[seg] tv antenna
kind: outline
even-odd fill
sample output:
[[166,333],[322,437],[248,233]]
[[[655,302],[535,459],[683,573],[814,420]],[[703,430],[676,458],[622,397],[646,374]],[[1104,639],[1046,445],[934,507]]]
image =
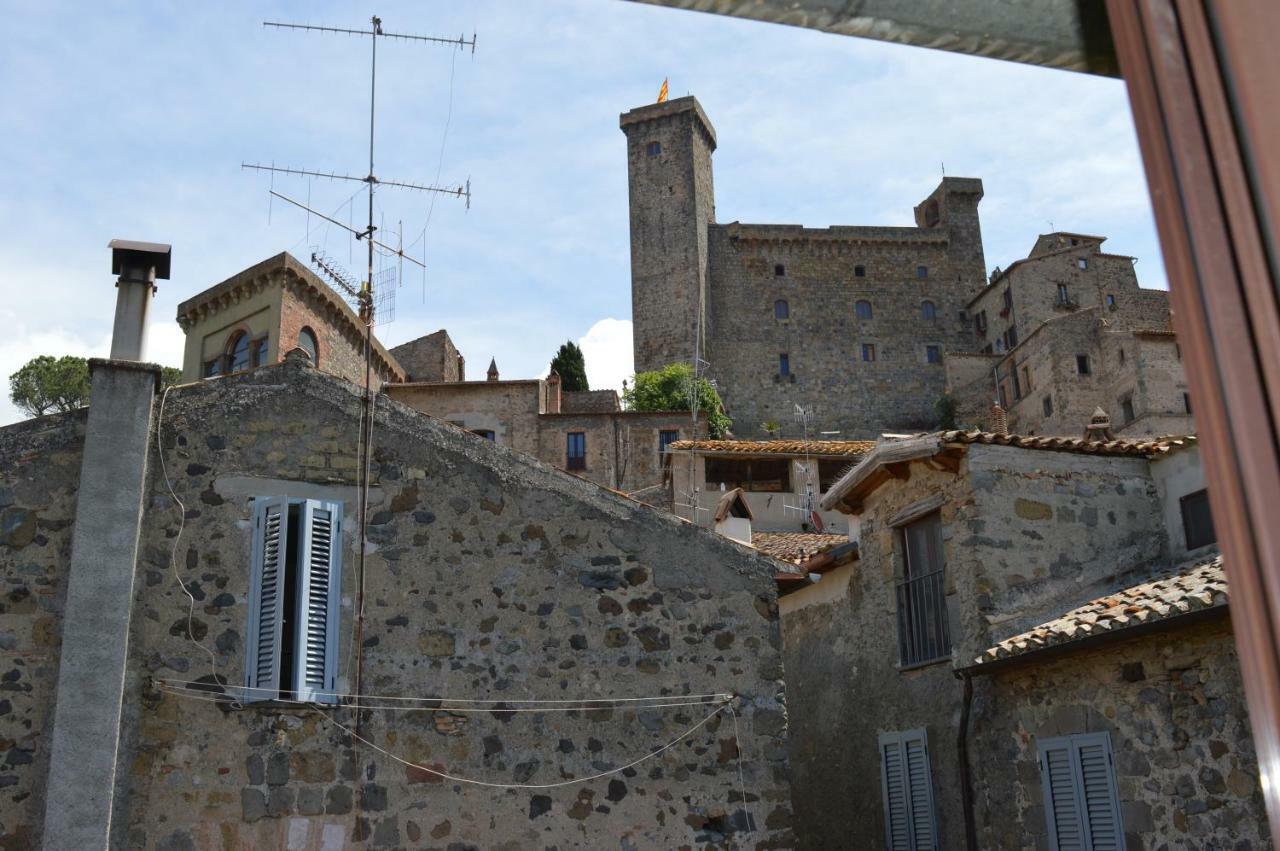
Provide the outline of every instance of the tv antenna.
[[[374,222],[374,195],[379,186],[453,196],[465,200],[469,210],[471,197],[470,181],[455,187],[443,187],[425,183],[378,178],[375,171],[376,79],[378,40],[389,39],[455,47],[475,51],[476,36],[452,38],[385,32],[381,19],[375,15],[368,30],[264,21],[264,27],[365,37],[371,38],[368,172],[363,176],[334,172],[243,163],[241,168],[283,174],[367,184],[368,221],[365,230],[358,230],[272,189],[270,195],[296,206],[348,232],[358,240],[365,240],[367,248],[367,275],[357,287],[352,277],[319,251],[312,255],[313,264],[326,278],[356,300],[361,321],[365,326],[364,352],[365,376],[358,447],[361,470],[366,471],[359,491],[357,511],[360,543],[358,551],[358,582],[354,644],[356,649],[355,692],[360,693],[362,681],[362,657],[359,651],[364,618],[365,574],[365,554],[367,547],[368,471],[370,466],[373,420],[372,368],[373,348],[372,328],[379,308],[389,313],[391,301],[375,299],[375,286],[379,294],[388,280],[375,280],[374,269],[375,247],[399,259],[401,268],[405,259],[425,270],[425,240],[422,261],[404,253],[402,237],[393,248],[374,237],[378,229]],[[356,714],[356,730],[360,728],[360,715]]]
[[[444,45],[475,51],[476,36],[452,38],[385,32],[380,17],[372,16],[370,29],[364,30],[270,21],[264,21],[264,27],[369,37],[371,48],[369,126],[369,155],[368,172],[363,176],[327,171],[242,162],[242,169],[349,182],[364,182],[367,186],[368,220],[365,230],[358,230],[271,189],[271,194],[349,232],[358,240],[365,240],[367,245],[367,274],[356,296],[361,320],[366,324],[366,350],[371,346],[371,329],[375,319],[374,272],[375,247],[399,259],[401,266],[406,259],[425,270],[425,258],[421,261],[404,253],[402,239],[395,248],[375,238],[378,229],[374,222],[374,203],[375,189],[380,186],[453,196],[465,200],[468,210],[471,202],[470,180],[459,186],[445,187],[424,183],[379,178],[375,172],[375,138],[377,45],[380,38]],[[338,267],[330,258],[326,267],[317,266],[329,280],[336,280],[331,273]]]

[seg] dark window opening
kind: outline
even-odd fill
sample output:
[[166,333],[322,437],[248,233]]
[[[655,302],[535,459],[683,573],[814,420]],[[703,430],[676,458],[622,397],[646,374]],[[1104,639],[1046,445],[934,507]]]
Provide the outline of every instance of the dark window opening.
[[1188,414],[1192,414],[1192,408],[1189,393],[1184,392],[1182,395],[1183,399],[1185,412]]
[[938,364],[942,362],[940,345],[926,345],[926,355],[927,363],[932,364]]
[[819,459],[818,463],[819,481],[819,492],[824,493],[829,491],[845,472],[851,469],[854,464],[849,460]]
[[1058,303],[1062,305],[1069,304],[1070,300],[1068,287],[1064,284],[1058,284],[1057,288],[1058,292]]
[[780,277],[785,276],[786,272],[784,264],[776,264],[774,267],[774,275]]
[[313,366],[319,367],[318,356],[318,345],[316,337],[314,333],[310,328],[305,327],[299,332],[298,339],[298,347],[304,350],[310,358]]
[[489,429],[472,429],[472,433],[490,441],[496,441],[496,436],[494,431]]
[[928,267],[923,265],[918,265],[916,271],[916,277],[920,279],[924,279],[928,277]]
[[862,278],[866,276],[866,271],[865,266],[861,265],[856,265],[854,268],[854,276],[858,278]]
[[1007,384],[1002,381],[998,387],[998,396],[1001,407],[1008,408],[1008,403]]
[[761,459],[707,458],[705,464],[705,482],[708,490],[718,490],[721,484],[726,490],[739,487],[747,491],[764,492],[791,492],[790,473],[791,464],[789,459]]
[[1012,374],[1012,379],[1013,393],[1015,401],[1022,399],[1022,386],[1016,369]]
[[988,329],[986,311],[980,311],[975,318],[975,324],[977,331],[981,334],[985,334]]
[[1207,490],[1202,489],[1182,497],[1179,502],[1183,522],[1186,546],[1189,551],[1215,543],[1217,539],[1213,524],[1212,515]]
[[1079,375],[1090,375],[1090,367],[1089,356],[1085,354],[1079,354],[1076,356],[1077,370]]
[[1112,294],[1107,294],[1105,298],[1106,303],[1107,307],[1111,310],[1115,310],[1117,306],[1116,297]]
[[779,299],[775,301],[774,306],[775,319],[785,320],[789,318],[789,306],[787,301]]
[[1078,246],[1079,242],[1080,241],[1076,238],[1071,238],[1070,241],[1070,245],[1074,246]]
[[778,358],[779,362],[779,374],[784,377],[789,376],[790,372],[789,355],[786,353],[780,353]]
[[1043,400],[1043,413],[1045,417],[1050,417],[1053,413],[1053,405],[1051,396],[1046,396]]
[[855,315],[858,320],[871,320],[873,317],[873,311],[871,303],[866,300],[858,300],[855,304]]
[[567,470],[586,470],[585,432],[569,432],[567,436],[566,466]]
[[1126,355],[1125,351],[1122,347],[1119,351],[1119,362],[1123,365],[1126,361]]
[[219,376],[222,372],[223,357],[217,357],[205,362],[203,372],[205,378]]
[[265,335],[253,341],[252,350],[252,366],[257,367],[265,364],[267,360],[268,344],[268,336]]
[[1002,302],[1004,310],[1009,310],[1012,306],[1012,301],[1011,290],[1007,289],[1002,292]]
[[1010,326],[1007,332],[1008,347],[1012,348],[1017,345],[1018,341],[1016,326]]
[[940,515],[935,513],[902,528],[900,535],[903,561],[903,580],[897,584],[897,610],[900,663],[905,667],[924,663],[949,656],[951,648],[945,598],[943,545]]
[[646,154],[650,157],[654,157],[660,155],[662,150],[661,143],[657,141],[649,141],[646,146]]
[[1135,418],[1135,411],[1132,396],[1126,396],[1121,400],[1122,420],[1125,425],[1132,423]]
[[1088,262],[1086,258],[1077,258],[1077,267],[1082,270],[1087,269],[1088,265]]
[[295,667],[296,649],[293,641],[287,639],[295,635],[298,580],[298,545],[300,538],[299,505],[290,505],[288,509],[288,531],[286,541],[286,560],[283,581],[284,590],[281,614],[283,640],[280,649],[280,681],[281,685],[280,698],[286,700],[295,699],[295,693],[289,685],[295,682]]
[[661,459],[667,450],[668,446],[679,439],[679,434],[678,430],[659,430],[658,445],[659,459]]
[[926,321],[934,321],[936,318],[936,307],[935,303],[929,300],[924,300],[921,305],[921,316]]
[[227,371],[231,373],[243,371],[250,368],[250,338],[246,332],[238,332],[230,339],[227,350]]
[[875,344],[869,343],[864,343],[861,347],[862,360],[865,362],[874,362],[876,359],[876,351]]

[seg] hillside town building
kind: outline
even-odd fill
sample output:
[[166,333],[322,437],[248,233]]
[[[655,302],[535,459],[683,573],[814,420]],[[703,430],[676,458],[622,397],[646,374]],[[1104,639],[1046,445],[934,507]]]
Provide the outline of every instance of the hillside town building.
[[321,342],[320,368],[298,347],[276,362],[158,391],[159,368],[141,362],[94,360],[90,408],[0,428],[0,563],[4,600],[0,647],[5,659],[0,844],[10,848],[83,849],[518,847],[599,848],[602,838],[625,847],[793,847],[774,561],[738,544],[390,400],[375,405],[373,429],[359,441],[363,388],[325,371]]
[[653,370],[674,362],[705,361],[702,371],[716,382],[738,438],[805,436],[793,413],[800,408],[817,431],[836,432],[841,439],[873,439],[883,432],[917,432],[939,427],[939,401],[949,396],[959,423],[990,428],[989,407],[998,398],[1008,413],[1009,427],[1023,434],[1077,434],[1097,406],[1110,413],[1118,432],[1139,435],[1192,433],[1190,400],[1179,352],[1172,336],[1167,292],[1140,288],[1133,267],[1135,258],[1103,252],[1104,237],[1058,232],[1039,236],[1029,256],[987,276],[978,210],[984,189],[979,179],[948,177],[914,210],[915,227],[839,226],[824,228],[717,221],[711,171],[717,135],[699,102],[691,96],[635,108],[619,118],[627,139],[635,369]]
[[1075,847],[1155,848],[1266,847],[1267,824],[1229,621],[1228,598],[1194,438],[1094,441],[947,431],[881,443],[827,491],[821,505],[850,515],[853,552],[842,559],[819,556],[800,564],[781,601],[796,813],[804,829],[801,848],[838,848],[848,835],[867,835],[869,847],[924,849]]

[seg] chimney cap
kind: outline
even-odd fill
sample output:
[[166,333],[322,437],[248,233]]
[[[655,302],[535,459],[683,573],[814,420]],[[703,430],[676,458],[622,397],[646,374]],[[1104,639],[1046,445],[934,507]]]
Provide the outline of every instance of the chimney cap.
[[108,246],[112,251],[112,273],[117,275],[121,274],[124,264],[129,261],[142,261],[148,266],[154,266],[156,278],[166,280],[170,279],[171,253],[171,245],[131,240],[112,239]]

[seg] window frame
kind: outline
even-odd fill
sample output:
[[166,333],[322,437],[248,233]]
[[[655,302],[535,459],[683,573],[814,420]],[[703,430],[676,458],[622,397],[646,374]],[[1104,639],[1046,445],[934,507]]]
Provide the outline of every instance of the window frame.
[[921,317],[923,321],[932,322],[936,321],[936,303],[930,299],[926,299],[921,302]]
[[877,361],[876,343],[861,343],[861,360],[865,363],[873,363]]
[[[920,503],[927,509],[920,513],[912,512],[893,520],[901,567],[901,577],[895,584],[895,608],[899,651],[898,670],[908,670],[951,660],[953,648],[946,597],[946,567],[945,548],[939,500],[936,496]],[[915,529],[929,536],[923,556],[913,555],[912,538]],[[937,565],[931,563],[932,549],[936,549]],[[937,650],[932,656],[924,652],[931,647]]]
[[679,429],[659,429],[657,438],[658,442],[658,457],[660,461],[665,455],[667,448],[670,444],[679,440]]
[[[239,329],[232,332],[227,339],[224,351],[224,373],[229,375],[247,371],[252,368],[253,341],[248,331]],[[236,368],[236,353],[242,342],[244,347],[244,366]]]
[[[1179,515],[1182,523],[1184,543],[1188,552],[1217,544],[1217,536],[1212,514],[1212,508],[1207,489],[1202,488],[1179,497]],[[1196,506],[1203,505],[1205,513],[1203,520],[1207,522],[1207,538],[1196,537],[1197,544],[1192,542],[1193,525],[1198,529],[1201,525],[1199,519],[1193,524],[1191,520],[1189,506]]]
[[786,378],[792,375],[790,365],[789,356],[789,352],[780,352],[778,355],[778,373],[780,377]]
[[775,320],[789,320],[789,302],[785,299],[776,299],[774,303],[774,316]]
[[942,353],[941,346],[937,344],[926,344],[925,348],[926,360],[927,364],[937,365],[942,363]]
[[[1099,731],[1046,738],[1037,738],[1037,761],[1040,769],[1043,806],[1051,851],[1060,851],[1059,828],[1060,813],[1075,815],[1073,827],[1078,831],[1081,851],[1094,851],[1094,840],[1090,801],[1105,800],[1110,810],[1109,817],[1114,825],[1114,835],[1107,838],[1114,848],[1122,851],[1126,850],[1123,819],[1114,760],[1114,755],[1109,732]],[[1105,758],[1106,772],[1100,779],[1105,781],[1105,789],[1085,789],[1088,781],[1081,759],[1081,750],[1091,747],[1100,747]],[[1051,764],[1050,752],[1065,752],[1072,799],[1069,809],[1065,800],[1058,806]]]
[[[304,326],[298,331],[297,346],[305,351],[311,358],[313,367],[320,367],[320,349],[318,337],[310,326]],[[310,341],[311,345],[310,350],[303,343],[304,339]]]
[[[936,851],[938,844],[937,808],[926,729],[918,728],[911,730],[881,733],[878,737],[878,760],[880,764],[882,800],[884,811],[885,847],[890,849],[901,848],[907,851]],[[895,817],[895,807],[891,796],[890,761],[888,755],[892,752],[901,773],[899,780],[902,797],[899,816]],[[913,755],[924,775],[923,780],[913,779]],[[895,840],[895,827],[899,827],[898,837],[905,840],[905,846]],[[927,826],[918,824],[922,815],[928,819]],[[923,800],[916,801],[916,791],[922,793]]]
[[[337,679],[341,630],[343,502],[282,496],[257,496],[252,499],[252,538],[244,665],[243,703],[338,703]],[[323,655],[318,670],[309,662],[318,654],[313,644],[321,648]],[[320,638],[314,635],[319,612],[324,612]],[[290,563],[290,538],[296,534],[299,540]],[[324,594],[323,605],[318,609],[312,597]],[[273,510],[277,525],[273,544],[271,529]],[[292,664],[288,672],[283,669],[287,650]],[[292,613],[284,609],[291,596],[293,600]],[[256,663],[251,663],[250,652],[256,653]],[[269,581],[274,587],[269,590],[264,587]]]
[[1084,376],[1088,376],[1092,375],[1090,359],[1089,354],[1076,354],[1076,359],[1077,375]]
[[865,265],[858,264],[854,266],[854,270],[853,270],[855,278],[866,278],[866,269]]
[[855,318],[859,321],[872,321],[874,317],[874,309],[871,301],[867,299],[857,299],[855,302]]
[[[566,433],[566,470],[586,470],[586,431],[571,431]],[[579,452],[575,454],[575,443]]]
[[661,155],[662,151],[661,141],[657,140],[651,140],[646,143],[646,147],[645,149],[647,157],[656,157]]
[[928,265],[917,265],[916,270],[916,279],[928,279]]

